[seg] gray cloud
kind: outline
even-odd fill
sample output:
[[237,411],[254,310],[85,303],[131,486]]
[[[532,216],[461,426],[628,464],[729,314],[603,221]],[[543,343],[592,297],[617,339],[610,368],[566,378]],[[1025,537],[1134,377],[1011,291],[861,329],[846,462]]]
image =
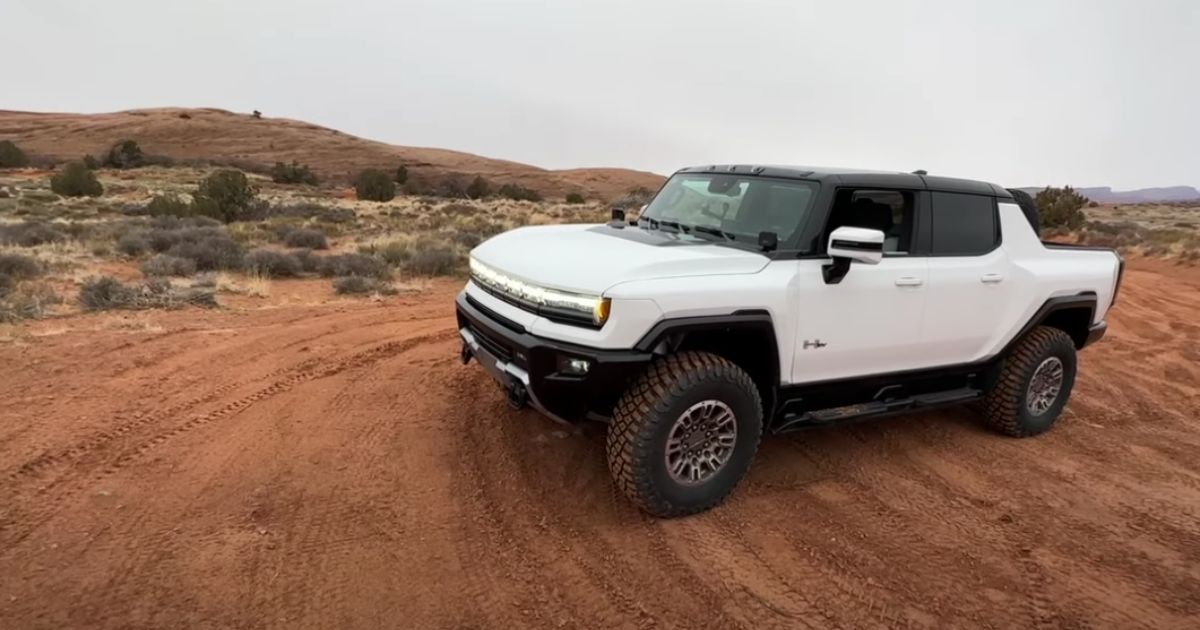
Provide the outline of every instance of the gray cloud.
[[529,1],[249,0],[68,2],[64,0],[5,0],[0,7],[10,61],[5,67],[0,108],[94,112],[152,106],[212,106],[308,120],[397,144],[446,147],[553,167],[612,165],[668,172],[683,164],[736,161],[859,166],[977,177],[1011,185],[1071,184],[1125,187],[1200,183],[1200,37],[1200,2],[969,2],[629,1]]

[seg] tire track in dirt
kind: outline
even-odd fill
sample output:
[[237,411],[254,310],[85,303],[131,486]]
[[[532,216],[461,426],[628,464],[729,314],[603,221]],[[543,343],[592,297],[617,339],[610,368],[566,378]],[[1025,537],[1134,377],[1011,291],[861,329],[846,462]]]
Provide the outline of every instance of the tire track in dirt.
[[[959,543],[959,539],[946,540],[936,527],[922,527],[914,520],[938,512],[934,504],[918,494],[894,495],[901,499],[905,512],[900,512],[880,498],[879,491],[887,485],[860,481],[857,470],[848,475],[826,453],[812,447],[810,441],[792,440],[790,444],[818,467],[831,482],[816,491],[815,511],[827,511],[846,529],[869,537],[871,547],[875,553],[901,565],[919,564],[930,570],[917,590],[912,585],[896,583],[882,566],[877,579],[901,589],[907,601],[928,602],[932,608],[926,612],[931,615],[960,619],[968,617],[971,610],[962,606],[972,601],[963,597],[964,566],[978,566],[982,562]],[[999,532],[984,520],[979,520],[974,537],[995,540]],[[1022,625],[1023,621],[1009,616],[1009,611],[1003,611],[992,620],[1015,626]],[[896,468],[890,458],[879,458],[878,462],[888,461],[889,470]]]
[[[402,353],[422,344],[447,340],[457,336],[457,331],[444,331],[384,343],[323,366],[319,358],[304,362],[301,368],[249,395],[229,402],[216,410],[193,416],[181,424],[157,434],[123,451],[107,463],[99,473],[87,479],[76,474],[70,487],[52,497],[40,491],[25,504],[25,510],[10,510],[7,520],[26,522],[27,526],[12,532],[0,525],[0,534],[4,535],[3,541],[10,547],[15,546],[60,510],[61,505],[82,491],[86,486],[95,484],[117,473],[152,450],[178,437],[222,419],[237,415],[257,403],[291,390],[302,383],[335,375],[343,371],[364,367],[382,359]],[[24,497],[18,494],[14,499]]]
[[[501,498],[495,495],[490,478],[497,473],[484,467],[478,454],[492,445],[482,441],[478,428],[457,433],[458,459],[454,477],[455,493],[466,502],[460,524],[462,528],[458,535],[460,563],[478,568],[466,575],[470,598],[477,603],[472,626],[503,625],[500,620],[532,627],[584,626],[599,619],[609,623],[622,621],[612,610],[580,610],[570,602],[560,582],[548,585],[538,577],[546,574],[544,563],[538,559],[529,538],[510,522],[508,513],[526,507],[513,504],[513,497]],[[542,542],[541,547],[570,548],[561,540]],[[461,396],[470,396],[464,383],[459,382],[453,389]],[[447,419],[452,420],[453,410],[447,410]],[[507,576],[507,580],[496,578],[497,573]]]

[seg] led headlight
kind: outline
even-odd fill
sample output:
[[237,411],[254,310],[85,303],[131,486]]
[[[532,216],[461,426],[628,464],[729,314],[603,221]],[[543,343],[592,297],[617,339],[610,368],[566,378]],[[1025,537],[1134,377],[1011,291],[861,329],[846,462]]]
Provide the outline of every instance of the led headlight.
[[541,287],[510,276],[480,262],[472,256],[469,262],[472,279],[482,287],[492,292],[502,299],[514,302],[527,309],[552,318],[556,316],[588,323],[598,326],[603,325],[608,318],[611,310],[611,299],[599,296],[576,293]]

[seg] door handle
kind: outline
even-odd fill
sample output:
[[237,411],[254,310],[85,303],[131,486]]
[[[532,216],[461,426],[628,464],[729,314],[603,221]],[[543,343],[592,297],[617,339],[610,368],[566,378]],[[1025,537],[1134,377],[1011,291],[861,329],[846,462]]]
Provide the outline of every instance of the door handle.
[[980,279],[982,283],[989,284],[994,284],[999,283],[1003,281],[1003,275],[996,273],[991,273],[987,274],[984,274]]
[[900,277],[895,280],[895,285],[901,287],[915,287],[920,286],[924,283],[921,278],[906,276]]

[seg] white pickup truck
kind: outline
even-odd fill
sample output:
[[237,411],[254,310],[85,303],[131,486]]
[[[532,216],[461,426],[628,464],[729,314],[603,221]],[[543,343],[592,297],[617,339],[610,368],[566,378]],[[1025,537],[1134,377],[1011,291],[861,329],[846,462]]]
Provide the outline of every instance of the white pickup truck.
[[1047,244],[1039,240],[1037,211],[1028,195],[991,184],[929,175],[799,167],[726,165],[685,168],[674,174],[633,222],[616,209],[609,224],[524,227],[500,234],[472,250],[471,278],[456,300],[464,363],[474,358],[502,385],[514,407],[528,404],[558,421],[608,421],[607,458],[615,482],[640,508],[663,518],[697,513],[722,502],[747,472],[762,435],[870,416],[976,401],[987,424],[1008,436],[1023,437],[1047,431],[1067,403],[1076,374],[1076,351],[1101,338],[1121,281],[1124,261],[1112,250]]

